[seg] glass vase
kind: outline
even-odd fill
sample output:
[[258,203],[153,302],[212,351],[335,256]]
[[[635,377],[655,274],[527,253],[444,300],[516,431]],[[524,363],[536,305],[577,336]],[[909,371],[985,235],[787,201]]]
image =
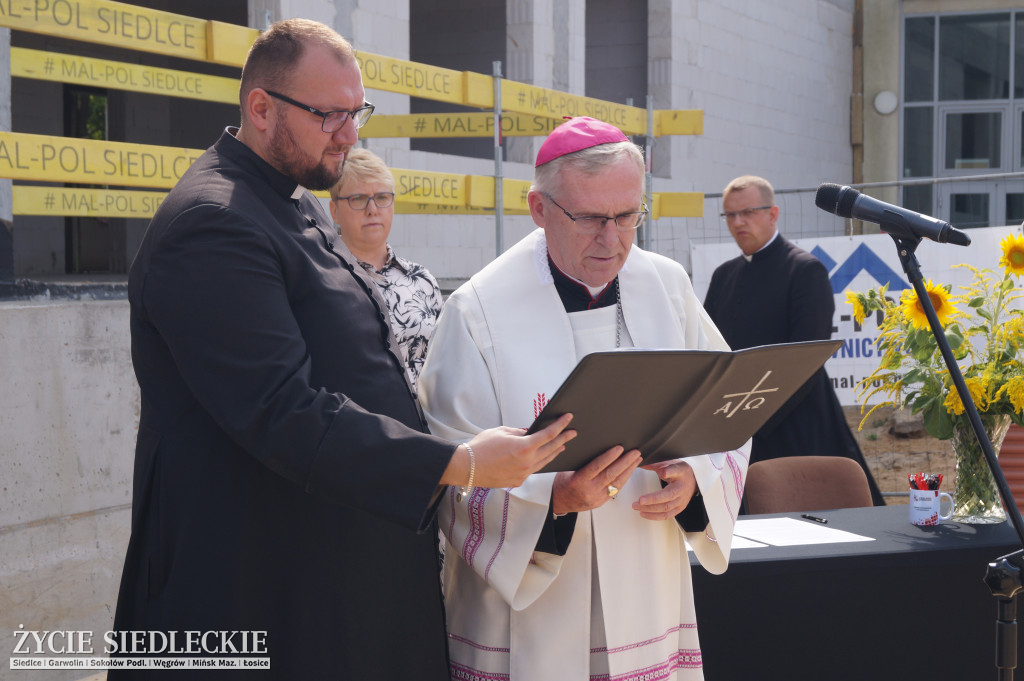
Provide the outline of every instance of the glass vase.
[[[986,524],[1004,522],[1006,515],[996,483],[980,445],[969,422],[965,420],[955,424],[952,439],[956,469],[956,482],[953,496],[954,506],[952,521],[970,524]],[[994,452],[998,454],[1011,422],[1010,415],[983,415],[981,419]]]

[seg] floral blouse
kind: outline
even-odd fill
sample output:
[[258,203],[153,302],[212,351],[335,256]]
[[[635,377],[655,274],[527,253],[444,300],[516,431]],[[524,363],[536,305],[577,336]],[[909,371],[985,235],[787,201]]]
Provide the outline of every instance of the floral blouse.
[[393,330],[398,342],[408,375],[414,389],[425,359],[428,343],[433,332],[443,301],[440,289],[435,279],[425,267],[395,255],[389,243],[387,249],[387,259],[382,270],[377,271],[372,264],[357,260],[376,284],[389,309]]

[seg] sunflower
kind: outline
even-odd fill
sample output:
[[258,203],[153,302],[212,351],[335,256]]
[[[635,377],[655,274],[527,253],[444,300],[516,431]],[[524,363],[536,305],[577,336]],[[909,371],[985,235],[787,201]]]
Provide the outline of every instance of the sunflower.
[[866,315],[863,303],[857,293],[852,291],[848,291],[845,293],[847,302],[851,304],[853,308],[853,313],[854,319],[857,325],[862,325]]
[[950,373],[939,360],[936,345],[921,301],[928,295],[925,307],[934,307],[937,321],[952,345],[955,359],[965,379],[966,391],[981,416],[1009,415],[1016,424],[1024,426],[1024,294],[1024,289],[1015,277],[1024,276],[1024,235],[1003,238],[1001,272],[965,264],[957,266],[969,269],[974,280],[954,294],[951,286],[926,281],[915,287],[922,292],[920,301],[913,288],[896,295],[885,287],[846,293],[846,299],[853,307],[855,317],[862,317],[868,326],[877,319],[875,347],[878,366],[857,384],[857,393],[864,407],[871,405],[871,410],[862,408],[862,427],[876,410],[885,406],[907,407],[923,416],[924,428],[935,438],[947,439],[968,426],[964,405],[951,383]]
[[1024,235],[1020,234],[1016,235],[1010,235],[1006,236],[999,244],[1003,252],[998,265],[1004,267],[1006,274],[1018,276],[1024,274]]
[[[947,288],[940,285],[935,285],[928,279],[925,283],[925,288],[937,315],[940,325],[944,327],[958,311],[952,303],[952,298]],[[906,289],[901,295],[901,301],[903,314],[912,326],[919,329],[930,329],[926,314],[917,297],[916,292],[912,289]]]

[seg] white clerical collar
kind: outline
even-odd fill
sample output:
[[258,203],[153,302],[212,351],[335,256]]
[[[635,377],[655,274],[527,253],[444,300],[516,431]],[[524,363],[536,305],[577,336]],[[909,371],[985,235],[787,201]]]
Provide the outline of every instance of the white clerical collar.
[[596,299],[611,283],[611,282],[598,286],[591,286],[580,280],[563,272],[561,273],[571,280],[586,288],[590,294],[592,299]]
[[296,200],[301,198],[305,189],[302,185],[296,185],[295,189],[291,194],[290,198]]
[[776,229],[771,238],[759,249],[753,254],[749,254],[741,253],[742,257],[748,262],[752,261],[754,255],[762,251],[772,244],[779,234],[778,230]]
[[[591,286],[559,269],[559,271],[567,278],[586,288],[594,300],[611,284],[614,279],[603,285],[597,286]],[[620,272],[628,270],[628,264],[624,263],[622,268],[620,268]],[[550,257],[546,250],[545,247],[545,255]],[[551,264],[556,267],[553,260],[551,260]]]

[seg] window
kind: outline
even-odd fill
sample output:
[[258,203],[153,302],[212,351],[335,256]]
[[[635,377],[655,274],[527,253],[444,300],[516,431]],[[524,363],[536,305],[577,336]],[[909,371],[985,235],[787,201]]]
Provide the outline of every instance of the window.
[[972,100],[1005,99],[1009,97],[1010,41],[1009,36],[1010,14],[974,15],[944,16],[939,18],[939,100]]
[[[125,226],[124,219],[70,216],[65,218],[65,236],[64,240],[65,272],[74,274],[97,273],[126,273],[128,257],[125,248]],[[108,98],[107,91],[68,85],[64,87],[65,118],[65,137],[108,140]],[[92,187],[96,185],[67,185],[73,186]]]
[[945,117],[944,151],[945,161],[945,169],[999,169],[1001,165],[1001,112],[980,112],[948,113]]
[[905,17],[903,29],[903,101],[901,139],[901,166],[903,178],[955,177],[953,182],[906,185],[902,191],[902,203],[908,208],[945,219],[962,228],[1007,224],[1024,213],[1024,179],[990,177],[1024,169],[1024,10],[1011,12],[953,13]]
[[905,27],[905,64],[904,79],[906,84],[905,102],[931,101],[934,97],[934,44],[935,38],[934,17],[907,19]]

